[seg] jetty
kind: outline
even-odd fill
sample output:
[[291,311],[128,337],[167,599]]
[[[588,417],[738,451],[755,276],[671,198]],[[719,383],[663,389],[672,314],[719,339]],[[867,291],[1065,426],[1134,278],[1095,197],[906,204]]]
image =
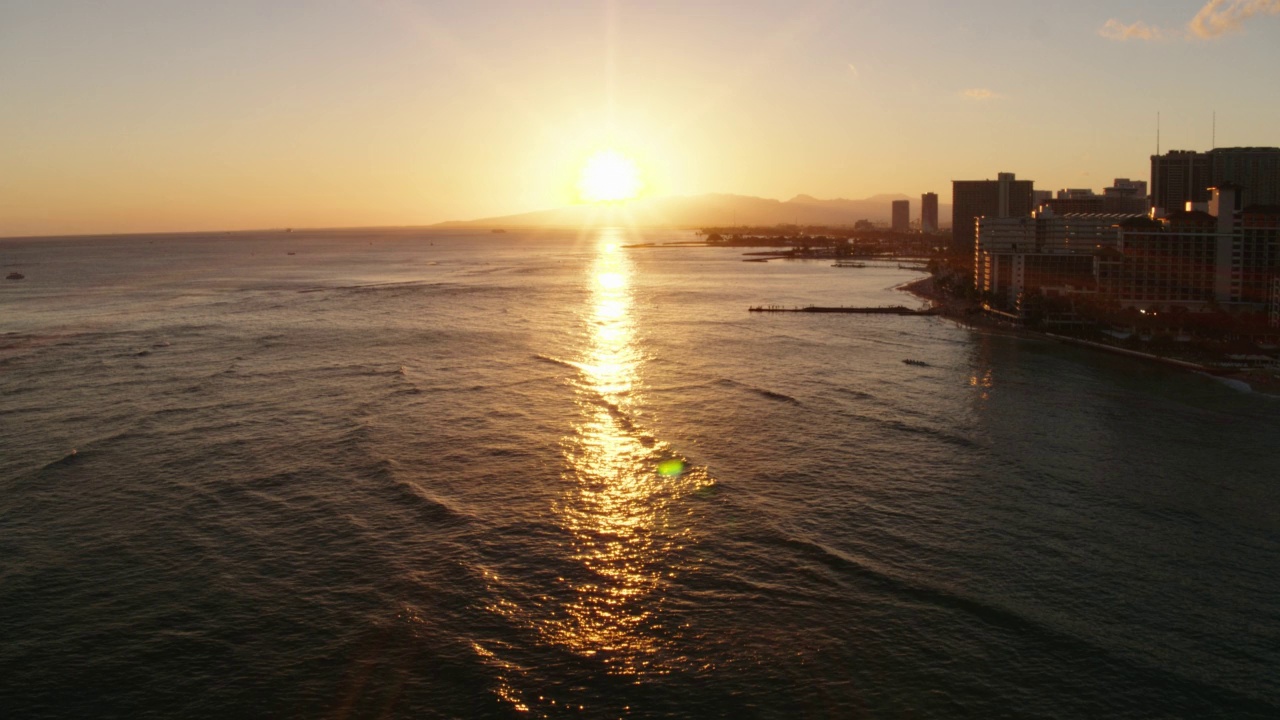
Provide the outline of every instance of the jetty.
[[811,306],[797,307],[763,305],[748,307],[749,312],[819,313],[850,314],[866,314],[912,316],[930,316],[938,314],[938,311],[932,308],[922,309],[913,309],[901,306],[851,307],[842,306],[836,307]]

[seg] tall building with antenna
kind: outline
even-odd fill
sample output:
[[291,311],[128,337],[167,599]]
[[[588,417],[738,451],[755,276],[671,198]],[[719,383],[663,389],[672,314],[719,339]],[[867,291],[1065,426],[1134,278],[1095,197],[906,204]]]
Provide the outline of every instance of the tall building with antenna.
[[1162,155],[1158,154],[1151,157],[1151,182],[1152,204],[1158,214],[1163,215],[1184,210],[1187,202],[1199,203],[1208,201],[1210,182],[1208,154],[1195,151],[1174,150]]
[[1216,148],[1206,152],[1176,150],[1151,156],[1151,182],[1152,204],[1158,214],[1165,215],[1185,210],[1187,203],[1208,203],[1211,195],[1210,189],[1229,182],[1240,186],[1243,205],[1280,205],[1280,147],[1236,147],[1232,148]]

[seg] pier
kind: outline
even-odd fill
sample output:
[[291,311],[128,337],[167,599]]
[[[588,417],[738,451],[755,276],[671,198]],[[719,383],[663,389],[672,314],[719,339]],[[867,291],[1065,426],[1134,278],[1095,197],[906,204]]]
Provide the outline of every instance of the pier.
[[929,316],[939,314],[936,310],[931,308],[916,310],[901,306],[853,307],[840,306],[836,307],[810,306],[798,307],[773,306],[752,306],[748,308],[749,312],[821,313],[850,314],[871,314],[909,316]]

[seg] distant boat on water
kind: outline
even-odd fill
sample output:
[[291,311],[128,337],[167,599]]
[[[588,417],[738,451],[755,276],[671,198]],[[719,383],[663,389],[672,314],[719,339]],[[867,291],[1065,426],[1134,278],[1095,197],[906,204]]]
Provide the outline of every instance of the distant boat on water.
[[924,361],[912,359],[904,359],[901,361],[905,364],[915,366],[928,366],[929,364]]
[[15,271],[10,273],[6,277],[6,279],[11,280],[21,280],[25,278],[23,274]]
[[507,232],[505,229],[497,228],[493,228],[495,229],[491,229],[491,233],[501,234],[505,234]]

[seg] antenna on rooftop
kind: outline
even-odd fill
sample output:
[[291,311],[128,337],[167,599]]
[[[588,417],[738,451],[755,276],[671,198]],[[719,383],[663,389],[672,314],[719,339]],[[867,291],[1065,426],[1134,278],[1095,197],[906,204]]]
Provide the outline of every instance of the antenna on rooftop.
[[1157,132],[1156,155],[1159,156],[1160,154],[1160,113],[1158,110],[1157,115]]
[[1213,113],[1212,135],[1211,142],[1211,149],[1216,149],[1216,109]]

